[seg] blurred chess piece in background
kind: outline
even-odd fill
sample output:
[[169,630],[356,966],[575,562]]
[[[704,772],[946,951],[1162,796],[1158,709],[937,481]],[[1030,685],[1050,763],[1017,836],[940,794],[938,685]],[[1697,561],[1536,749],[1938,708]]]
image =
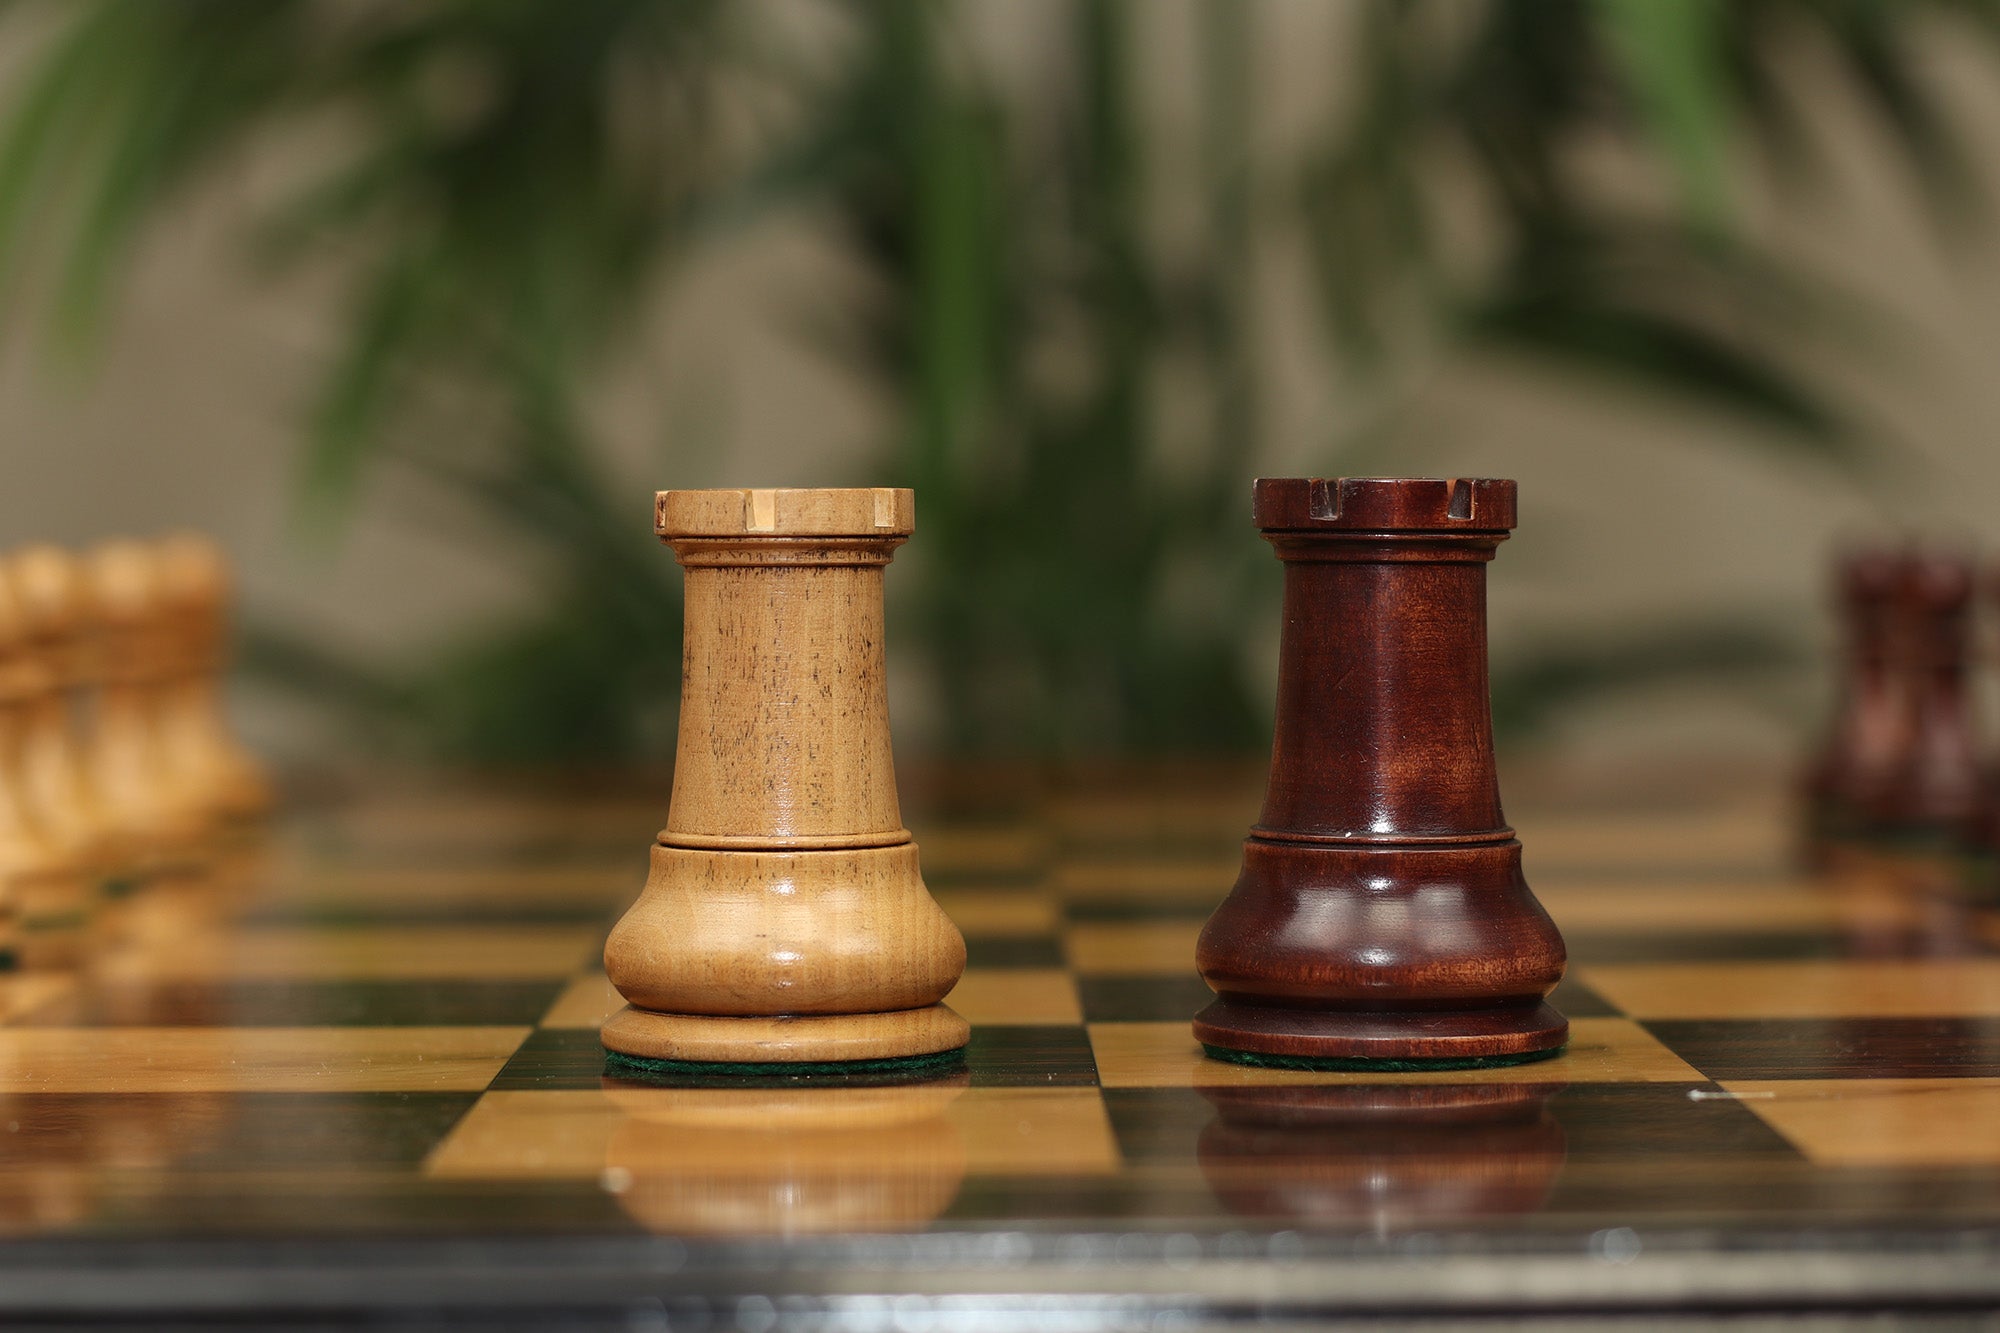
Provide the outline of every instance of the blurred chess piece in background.
[[37,544],[17,551],[7,562],[8,583],[19,608],[22,630],[20,671],[32,685],[20,703],[17,751],[5,777],[48,850],[49,869],[21,899],[22,962],[29,966],[68,966],[81,956],[84,928],[101,882],[111,873],[112,830],[86,770],[80,718],[75,697],[87,666],[88,587],[77,558],[56,546]]
[[229,572],[223,552],[212,540],[194,533],[175,533],[158,543],[164,612],[168,619],[171,659],[161,692],[159,723],[170,769],[195,793],[211,825],[255,820],[267,814],[273,802],[272,786],[262,766],[230,731],[222,702],[222,688],[229,659]]
[[0,850],[0,960],[11,965],[19,960],[22,902],[37,897],[37,884],[56,863],[55,851],[32,816],[22,783],[18,781],[25,716],[35,697],[46,688],[45,673],[27,653],[25,623],[19,600],[8,580],[0,577],[0,780]]
[[1913,550],[1905,559],[1900,596],[1906,623],[1901,654],[1907,681],[1909,719],[1908,746],[1882,815],[1890,832],[1919,846],[1947,850],[1962,844],[1979,810],[1980,761],[1971,691],[1974,564],[1969,552],[1955,549]]
[[[86,950],[85,926],[174,913],[238,853],[240,832],[270,808],[271,790],[262,770],[226,727],[220,697],[228,634],[226,561],[211,540],[184,533],[156,541],[109,541],[81,557],[49,544],[30,545],[0,559],[0,955],[12,949],[28,967],[64,967],[80,962]],[[150,886],[147,903],[127,901]],[[122,925],[105,936],[128,936]]]
[[1897,552],[1872,546],[1845,550],[1837,559],[1835,607],[1840,626],[1834,704],[1826,737],[1807,774],[1808,834],[1814,856],[1822,856],[1829,844],[1861,834],[1872,812],[1882,809],[1910,743],[1905,683],[1896,668],[1896,615],[1902,564]]
[[143,881],[183,867],[198,848],[203,830],[201,811],[168,762],[158,722],[157,700],[164,673],[171,670],[171,637],[163,632],[158,559],[145,543],[123,539],[98,546],[85,558],[93,606],[89,681],[94,687],[95,708],[89,731],[87,768],[112,827],[112,858],[125,881]]

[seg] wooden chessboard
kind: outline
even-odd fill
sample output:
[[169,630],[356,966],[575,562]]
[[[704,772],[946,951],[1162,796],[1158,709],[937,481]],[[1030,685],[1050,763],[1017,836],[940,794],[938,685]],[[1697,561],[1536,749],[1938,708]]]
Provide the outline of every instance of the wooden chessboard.
[[1102,772],[1045,784],[1002,771],[905,774],[928,883],[967,936],[971,964],[951,1003],[975,1024],[966,1073],[922,1086],[637,1087],[605,1081],[594,1028],[617,1002],[595,963],[606,928],[636,892],[666,790],[403,786],[299,812],[207,882],[152,885],[108,905],[88,974],[16,974],[0,987],[0,1312],[452,1309],[720,1315],[767,1328],[781,1313],[887,1324],[921,1301],[934,1328],[1059,1310],[1099,1327],[1170,1309],[1207,1319],[1370,1310],[1730,1308],[2000,1302],[2000,928],[1933,863],[1853,856],[1817,877],[1795,871],[1783,802],[1752,791],[1641,805],[1514,802],[1531,883],[1569,938],[1572,970],[1555,998],[1574,1026],[1566,1055],[1535,1066],[1422,1076],[1266,1071],[1204,1060],[1186,1022],[1207,996],[1190,963],[1197,927],[1230,883],[1259,782],[1251,771]]

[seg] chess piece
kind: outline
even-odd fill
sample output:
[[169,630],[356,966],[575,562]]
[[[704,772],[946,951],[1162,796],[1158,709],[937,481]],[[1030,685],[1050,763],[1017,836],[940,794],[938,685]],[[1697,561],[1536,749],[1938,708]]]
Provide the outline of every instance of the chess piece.
[[97,701],[86,758],[90,779],[113,830],[112,858],[122,875],[142,881],[183,867],[200,842],[205,820],[198,794],[184,787],[166,755],[159,725],[161,670],[172,670],[172,647],[163,631],[160,562],[146,543],[128,540],[105,543],[89,553],[84,562],[96,635],[92,659]]
[[1912,553],[1903,564],[1900,599],[1908,624],[1904,635],[1902,667],[1908,698],[1908,742],[1893,778],[1878,804],[1884,825],[1907,839],[1949,846],[1962,837],[1977,815],[1980,781],[1978,749],[1969,689],[1971,602],[1974,582],[1971,558],[1960,552],[1924,551]]
[[209,538],[185,533],[171,535],[157,544],[162,600],[171,655],[160,689],[158,719],[167,765],[195,798],[206,818],[224,825],[244,823],[267,814],[274,798],[263,767],[230,731],[219,694],[228,656],[228,566],[219,548]]
[[1196,1152],[1204,1177],[1226,1207],[1237,1214],[1326,1225],[1396,1230],[1535,1212],[1544,1206],[1567,1157],[1567,1136],[1548,1106],[1563,1084],[1494,1083],[1470,1085],[1357,1084],[1332,1086],[1220,1087],[1200,1089],[1218,1114],[1201,1133]]
[[23,962],[30,966],[64,966],[75,961],[81,951],[84,925],[108,871],[109,824],[85,771],[74,696],[86,667],[85,626],[89,616],[88,591],[77,559],[64,550],[50,545],[35,545],[18,550],[5,564],[7,588],[19,608],[22,657],[18,666],[25,689],[19,703],[14,773],[30,820],[49,856],[48,868],[20,898]]
[[604,1024],[601,1041],[614,1058],[743,1066],[941,1059],[967,1044],[967,1022],[940,1002],[964,970],[964,943],[920,878],[918,848],[901,822],[890,745],[885,677],[883,579],[892,552],[914,532],[912,493],[906,490],[780,490],[661,491],[655,527],[685,569],[685,620],[679,741],[667,827],[658,836],[646,889],[611,934],[604,953],[607,975],[629,1004]]
[[1807,774],[1809,836],[1817,843],[1848,838],[1858,833],[1888,805],[1911,744],[1911,720],[1907,682],[1899,667],[1897,652],[1899,601],[1904,584],[1904,566],[1900,555],[1875,547],[1844,552],[1838,563],[1836,603],[1842,627],[1839,676],[1831,724],[1824,745]]
[[18,597],[9,581],[0,577],[0,968],[11,968],[21,960],[21,911],[24,898],[32,905],[41,879],[59,868],[56,851],[35,822],[21,778],[21,749],[25,719],[30,703],[47,688],[46,672],[27,651],[25,625]]
[[1525,1061],[1555,1054],[1567,1039],[1567,1022],[1544,1000],[1565,969],[1563,940],[1521,877],[1521,847],[1502,816],[1493,749],[1487,670],[1485,566],[1516,521],[1515,483],[1504,480],[1364,479],[1263,479],[1254,484],[1254,517],[1285,567],[1283,629],[1273,758],[1262,816],[1246,841],[1241,876],[1199,936],[1197,965],[1218,998],[1195,1019],[1195,1034],[1212,1056],[1252,1063],[1440,1067]]

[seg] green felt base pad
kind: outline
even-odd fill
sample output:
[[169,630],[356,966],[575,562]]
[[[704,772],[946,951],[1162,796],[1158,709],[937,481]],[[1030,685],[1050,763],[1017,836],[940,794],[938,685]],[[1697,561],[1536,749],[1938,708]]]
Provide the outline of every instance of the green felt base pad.
[[1203,1043],[1204,1052],[1211,1058],[1250,1066],[1299,1070],[1368,1072],[1430,1072],[1514,1066],[1550,1059],[1562,1053],[1566,1046],[1524,1053],[1479,1057],[1424,1059],[1398,1059],[1332,1058],[1293,1056],[1244,1051]]
[[606,1050],[606,1072],[614,1076],[656,1081],[740,1082],[762,1080],[783,1082],[828,1077],[847,1079],[858,1077],[894,1080],[943,1074],[963,1067],[965,1051],[962,1047],[942,1052],[904,1057],[818,1062],[708,1062],[650,1058]]

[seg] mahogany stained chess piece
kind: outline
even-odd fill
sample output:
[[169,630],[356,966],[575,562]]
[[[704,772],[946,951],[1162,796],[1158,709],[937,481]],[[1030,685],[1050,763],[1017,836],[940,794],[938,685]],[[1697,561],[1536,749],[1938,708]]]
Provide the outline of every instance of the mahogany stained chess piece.
[[1896,650],[1899,633],[1899,600],[1903,585],[1903,561],[1897,553],[1869,546],[1845,551],[1838,560],[1835,601],[1841,626],[1840,667],[1831,724],[1820,752],[1808,770],[1806,782],[1810,837],[1817,841],[1842,839],[1859,831],[1884,809],[1910,746],[1908,693]]
[[1361,479],[1260,479],[1253,490],[1254,519],[1283,563],[1286,578],[1273,761],[1262,815],[1246,841],[1240,878],[1200,934],[1196,962],[1217,999],[1194,1020],[1195,1034],[1212,1056],[1249,1063],[1437,1067],[1516,1062],[1554,1055],[1567,1039],[1568,1024],[1544,999],[1563,975],[1563,940],[1521,876],[1521,847],[1501,814],[1488,695],[1485,566],[1516,523],[1516,486],[1507,480]]
[[671,805],[644,892],[611,933],[605,952],[607,975],[629,1004],[606,1022],[600,1035],[616,1067],[622,1058],[640,1067],[907,1064],[944,1063],[968,1042],[969,1025],[941,1002],[964,970],[965,943],[921,880],[917,845],[902,824],[893,770],[885,677],[883,586],[886,565],[915,528],[913,494],[891,489],[661,491],[656,504],[656,532],[674,551],[686,574],[682,699]]
[[1977,814],[1980,782],[1979,759],[1970,692],[1971,618],[1974,578],[1972,559],[1962,552],[1914,551],[1904,563],[1901,600],[1908,623],[1903,649],[1910,721],[1908,749],[1880,811],[1889,830],[1905,837],[1950,844],[1962,838]]

